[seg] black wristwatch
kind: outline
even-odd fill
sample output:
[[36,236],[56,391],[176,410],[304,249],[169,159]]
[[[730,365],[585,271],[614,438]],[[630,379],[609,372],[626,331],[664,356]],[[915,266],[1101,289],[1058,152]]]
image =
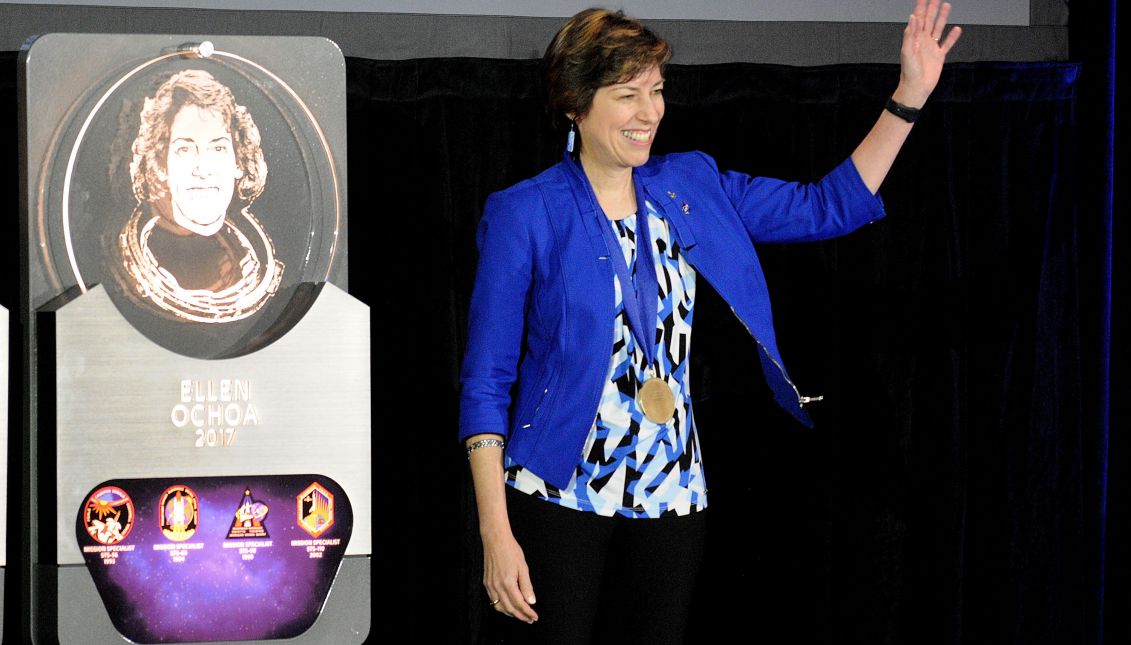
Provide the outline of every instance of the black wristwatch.
[[897,102],[890,96],[885,105],[885,109],[908,123],[915,123],[919,116],[921,111],[920,109],[906,106]]

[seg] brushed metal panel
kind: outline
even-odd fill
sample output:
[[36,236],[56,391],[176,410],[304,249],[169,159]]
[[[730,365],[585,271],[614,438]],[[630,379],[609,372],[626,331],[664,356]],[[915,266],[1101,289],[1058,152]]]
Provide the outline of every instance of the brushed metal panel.
[[[100,286],[67,304],[56,313],[57,455],[57,564],[83,564],[75,536],[75,521],[85,495],[96,485],[111,478],[130,478],[317,473],[333,478],[346,490],[356,517],[346,556],[371,553],[371,445],[369,308],[331,284],[326,284],[311,309],[284,337],[260,351],[233,359],[205,360],[181,356],[152,343],[129,325]],[[212,382],[217,393],[222,379],[244,379],[250,384],[248,401],[238,402],[253,406],[257,424],[238,425],[230,445],[195,447],[198,439],[193,422],[177,428],[174,409],[182,403],[182,381]]]
[[[310,630],[286,643],[339,643],[345,645],[364,643],[371,628],[371,559],[367,556],[345,557],[320,615]],[[58,613],[58,641],[64,645],[75,643],[86,645],[119,645],[127,642],[112,624],[92,579],[84,565],[58,567],[59,606],[68,608]],[[238,641],[238,645],[266,645],[279,644],[280,640],[257,640],[253,641]]]

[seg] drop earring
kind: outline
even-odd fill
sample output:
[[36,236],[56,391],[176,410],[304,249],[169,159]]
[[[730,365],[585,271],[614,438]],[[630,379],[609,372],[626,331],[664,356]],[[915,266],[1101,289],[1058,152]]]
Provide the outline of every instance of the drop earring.
[[567,137],[567,144],[566,149],[568,153],[573,153],[575,147],[576,129],[576,121],[571,120],[570,124],[570,128]]

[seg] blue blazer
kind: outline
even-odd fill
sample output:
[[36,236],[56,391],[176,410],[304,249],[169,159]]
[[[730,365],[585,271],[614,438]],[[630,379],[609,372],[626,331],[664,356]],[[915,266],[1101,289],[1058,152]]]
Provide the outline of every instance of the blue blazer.
[[[614,271],[600,228],[607,225],[581,168],[567,157],[547,171],[488,197],[477,235],[480,256],[471,304],[468,343],[461,376],[460,439],[483,432],[507,436],[507,455],[555,486],[566,487],[580,458],[583,445],[596,416],[612,350],[614,315]],[[786,373],[776,342],[767,288],[754,243],[818,240],[843,235],[884,216],[882,202],[866,188],[850,159],[815,184],[800,184],[719,171],[712,157],[696,152],[653,157],[633,175],[667,223],[685,258],[730,306],[759,346],[763,371],[777,403],[807,426],[812,424],[802,406],[807,402]]]

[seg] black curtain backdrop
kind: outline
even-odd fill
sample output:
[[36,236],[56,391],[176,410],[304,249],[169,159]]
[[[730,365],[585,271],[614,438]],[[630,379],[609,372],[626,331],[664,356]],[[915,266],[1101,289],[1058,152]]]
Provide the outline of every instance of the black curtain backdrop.
[[[1085,260],[1100,243],[1078,225],[1076,64],[979,64],[950,67],[882,191],[890,218],[838,241],[762,248],[784,355],[802,391],[826,395],[813,412],[816,430],[802,430],[774,407],[759,374],[753,343],[716,297],[703,296],[696,319],[696,408],[710,485],[710,553],[693,618],[698,642],[714,642],[724,633],[748,634],[753,642],[902,643],[1098,643],[1104,431],[1095,408],[1099,355],[1083,337],[1101,311],[1091,285],[1103,280]],[[555,162],[564,137],[549,130],[540,107],[537,65],[534,61],[424,60],[389,63],[354,59],[349,66],[353,289],[374,307],[378,418],[407,410],[413,423],[379,428],[374,473],[389,498],[377,530],[378,583],[421,641],[493,642],[480,584],[478,544],[463,458],[454,442],[458,371],[475,260],[473,233],[484,197]],[[893,66],[783,67],[735,64],[668,68],[668,110],[656,151],[705,149],[724,167],[796,180],[815,179],[849,154],[876,118],[898,72]]]
[[[696,318],[694,389],[710,493],[708,560],[693,612],[693,642],[1034,644],[1101,643],[1103,485],[1107,463],[1099,345],[1089,336],[1106,314],[1094,285],[1107,281],[1093,258],[1105,242],[1077,206],[1088,181],[1078,173],[1078,64],[979,64],[950,66],[883,188],[889,218],[846,237],[822,243],[762,247],[784,359],[804,393],[826,396],[811,409],[817,429],[803,430],[775,407],[762,380],[753,342],[717,297],[704,288]],[[456,431],[459,368],[476,257],[473,236],[485,197],[556,162],[565,138],[546,125],[536,61],[436,59],[388,62],[348,59],[351,292],[373,308],[375,537],[373,637],[407,631],[404,642],[495,643],[480,582],[480,557],[469,482]],[[795,180],[814,180],[849,154],[874,121],[898,77],[894,66],[862,65],[807,68],[731,64],[668,68],[667,113],[655,152],[700,149],[714,155],[722,167]],[[0,114],[13,142],[3,154],[10,214],[17,211],[14,54],[0,59]],[[7,627],[16,610],[10,557]]]

